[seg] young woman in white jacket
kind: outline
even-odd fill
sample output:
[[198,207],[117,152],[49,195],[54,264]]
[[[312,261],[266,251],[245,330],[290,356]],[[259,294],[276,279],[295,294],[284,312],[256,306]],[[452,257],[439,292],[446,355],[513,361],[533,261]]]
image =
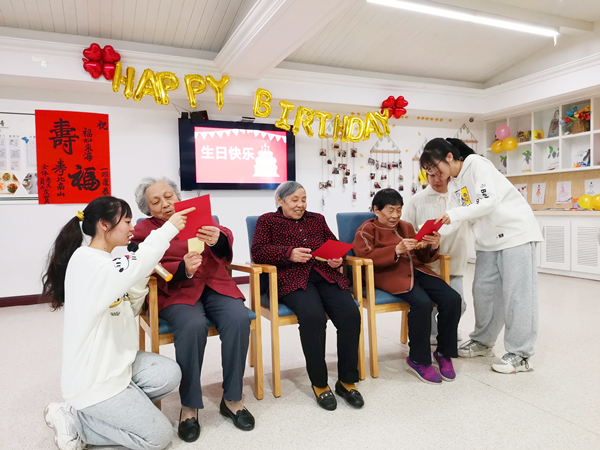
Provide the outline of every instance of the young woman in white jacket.
[[492,356],[494,344],[501,330],[505,325],[505,348],[507,352],[498,363],[492,365],[493,370],[500,373],[513,373],[530,370],[531,366],[529,359],[534,353],[534,346],[538,332],[538,309],[536,243],[544,240],[530,206],[516,189],[494,166],[490,161],[479,155],[463,155],[445,139],[437,138],[427,142],[420,160],[421,167],[429,174],[449,179],[449,209],[436,220],[448,225],[439,231],[443,235],[456,231],[465,220],[469,222],[475,238],[476,264],[473,286],[474,308],[476,320],[475,329],[470,335],[471,339],[459,348],[458,353],[460,357]]
[[[43,297],[51,301],[55,310],[64,305],[64,325],[61,384],[64,403],[51,403],[44,411],[45,422],[55,431],[55,443],[60,450],[76,450],[91,445],[121,445],[127,448],[148,450],[163,449],[171,442],[173,430],[170,422],[153,404],[176,388],[181,378],[181,372],[176,362],[156,354],[138,351],[138,336],[135,318],[142,306],[147,290],[147,278],[168,247],[170,242],[185,225],[187,210],[174,214],[168,222],[149,236],[136,252],[115,259],[110,254],[116,246],[126,246],[132,236],[131,209],[125,201],[105,195],[94,200],[67,223],[59,233],[49,256],[47,270],[43,277]],[[82,246],[84,233],[92,238],[89,246]]]

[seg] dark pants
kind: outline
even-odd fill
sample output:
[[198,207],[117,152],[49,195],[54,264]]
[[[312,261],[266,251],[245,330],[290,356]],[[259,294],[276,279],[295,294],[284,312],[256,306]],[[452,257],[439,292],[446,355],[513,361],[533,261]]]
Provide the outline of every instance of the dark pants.
[[312,384],[319,388],[325,388],[328,384],[327,366],[325,360],[325,350],[327,315],[337,329],[338,377],[340,381],[347,383],[354,383],[359,380],[358,367],[358,351],[361,319],[358,307],[349,291],[342,289],[335,283],[330,283],[314,270],[310,274],[306,290],[299,289],[280,298],[279,302],[289,307],[298,318],[301,342],[306,361],[307,371]]
[[174,327],[174,340],[176,360],[182,370],[182,380],[180,386],[181,405],[199,409],[203,408],[202,391],[200,382],[201,370],[208,333],[207,318],[216,326],[222,343],[221,348],[223,375],[223,399],[231,401],[240,401],[242,397],[243,379],[249,342],[250,322],[248,311],[242,300],[233,298],[219,294],[207,286],[204,290],[198,302],[194,305],[183,305],[179,304],[168,306],[159,312],[160,317],[168,321]]
[[408,315],[408,328],[410,352],[409,356],[413,362],[426,365],[430,365],[432,361],[430,345],[431,323],[431,317],[433,306],[437,303],[438,313],[438,345],[437,350],[445,356],[450,357],[457,357],[457,330],[461,312],[461,298],[459,294],[440,278],[428,275],[415,269],[414,274],[414,285],[412,290],[399,296],[411,306]]

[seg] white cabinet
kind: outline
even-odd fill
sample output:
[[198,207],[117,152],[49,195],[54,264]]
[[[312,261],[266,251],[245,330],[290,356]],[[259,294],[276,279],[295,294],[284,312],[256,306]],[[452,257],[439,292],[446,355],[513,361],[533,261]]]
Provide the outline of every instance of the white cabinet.
[[572,251],[571,270],[578,272],[596,274],[600,274],[600,219],[594,218],[573,218],[571,221],[571,245]]
[[571,243],[570,220],[565,217],[544,217],[540,219],[544,241],[541,246],[540,268],[554,269],[567,271],[571,271]]

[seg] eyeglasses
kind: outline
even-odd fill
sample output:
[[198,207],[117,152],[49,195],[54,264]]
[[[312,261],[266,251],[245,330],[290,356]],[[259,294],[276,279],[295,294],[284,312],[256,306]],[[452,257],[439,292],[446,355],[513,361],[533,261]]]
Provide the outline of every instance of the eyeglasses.
[[426,174],[429,176],[437,176],[441,174],[440,170],[438,169],[438,165],[439,165],[441,161],[436,164],[430,167],[425,169]]

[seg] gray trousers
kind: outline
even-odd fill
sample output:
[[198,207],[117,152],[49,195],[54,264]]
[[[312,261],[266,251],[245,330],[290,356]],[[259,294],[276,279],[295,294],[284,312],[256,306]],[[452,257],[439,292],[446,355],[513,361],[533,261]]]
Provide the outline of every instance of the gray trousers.
[[75,411],[75,426],[83,442],[93,445],[106,446],[120,445],[130,449],[149,450],[162,450],[171,442],[173,435],[173,428],[167,417],[152,403],[166,396],[176,388],[181,378],[181,372],[176,362],[171,359],[149,352],[139,351],[132,366],[132,380],[125,390],[111,398],[91,406]]
[[238,401],[242,400],[243,379],[249,343],[250,323],[249,313],[242,300],[222,295],[206,286],[198,302],[194,305],[175,304],[160,310],[159,315],[170,323],[174,329],[174,343],[177,362],[181,368],[182,378],[180,389],[181,405],[197,409],[203,409],[201,382],[201,371],[208,334],[207,319],[216,325],[221,341],[221,351],[223,374],[223,399],[230,401]]
[[[450,285],[454,290],[460,294],[461,300],[461,317],[465,313],[467,305],[464,299],[463,291],[463,276],[450,276]],[[437,319],[438,312],[437,307],[434,307],[432,311],[432,317],[431,336],[437,336],[438,332],[438,328]]]
[[538,302],[537,279],[536,244],[532,242],[515,247],[499,251],[490,252],[476,251],[476,265],[473,286],[474,308],[476,321],[475,329],[470,335],[471,339],[493,347],[503,326],[506,326],[504,342],[506,351],[524,357],[531,357],[534,353],[534,346],[538,333]]

